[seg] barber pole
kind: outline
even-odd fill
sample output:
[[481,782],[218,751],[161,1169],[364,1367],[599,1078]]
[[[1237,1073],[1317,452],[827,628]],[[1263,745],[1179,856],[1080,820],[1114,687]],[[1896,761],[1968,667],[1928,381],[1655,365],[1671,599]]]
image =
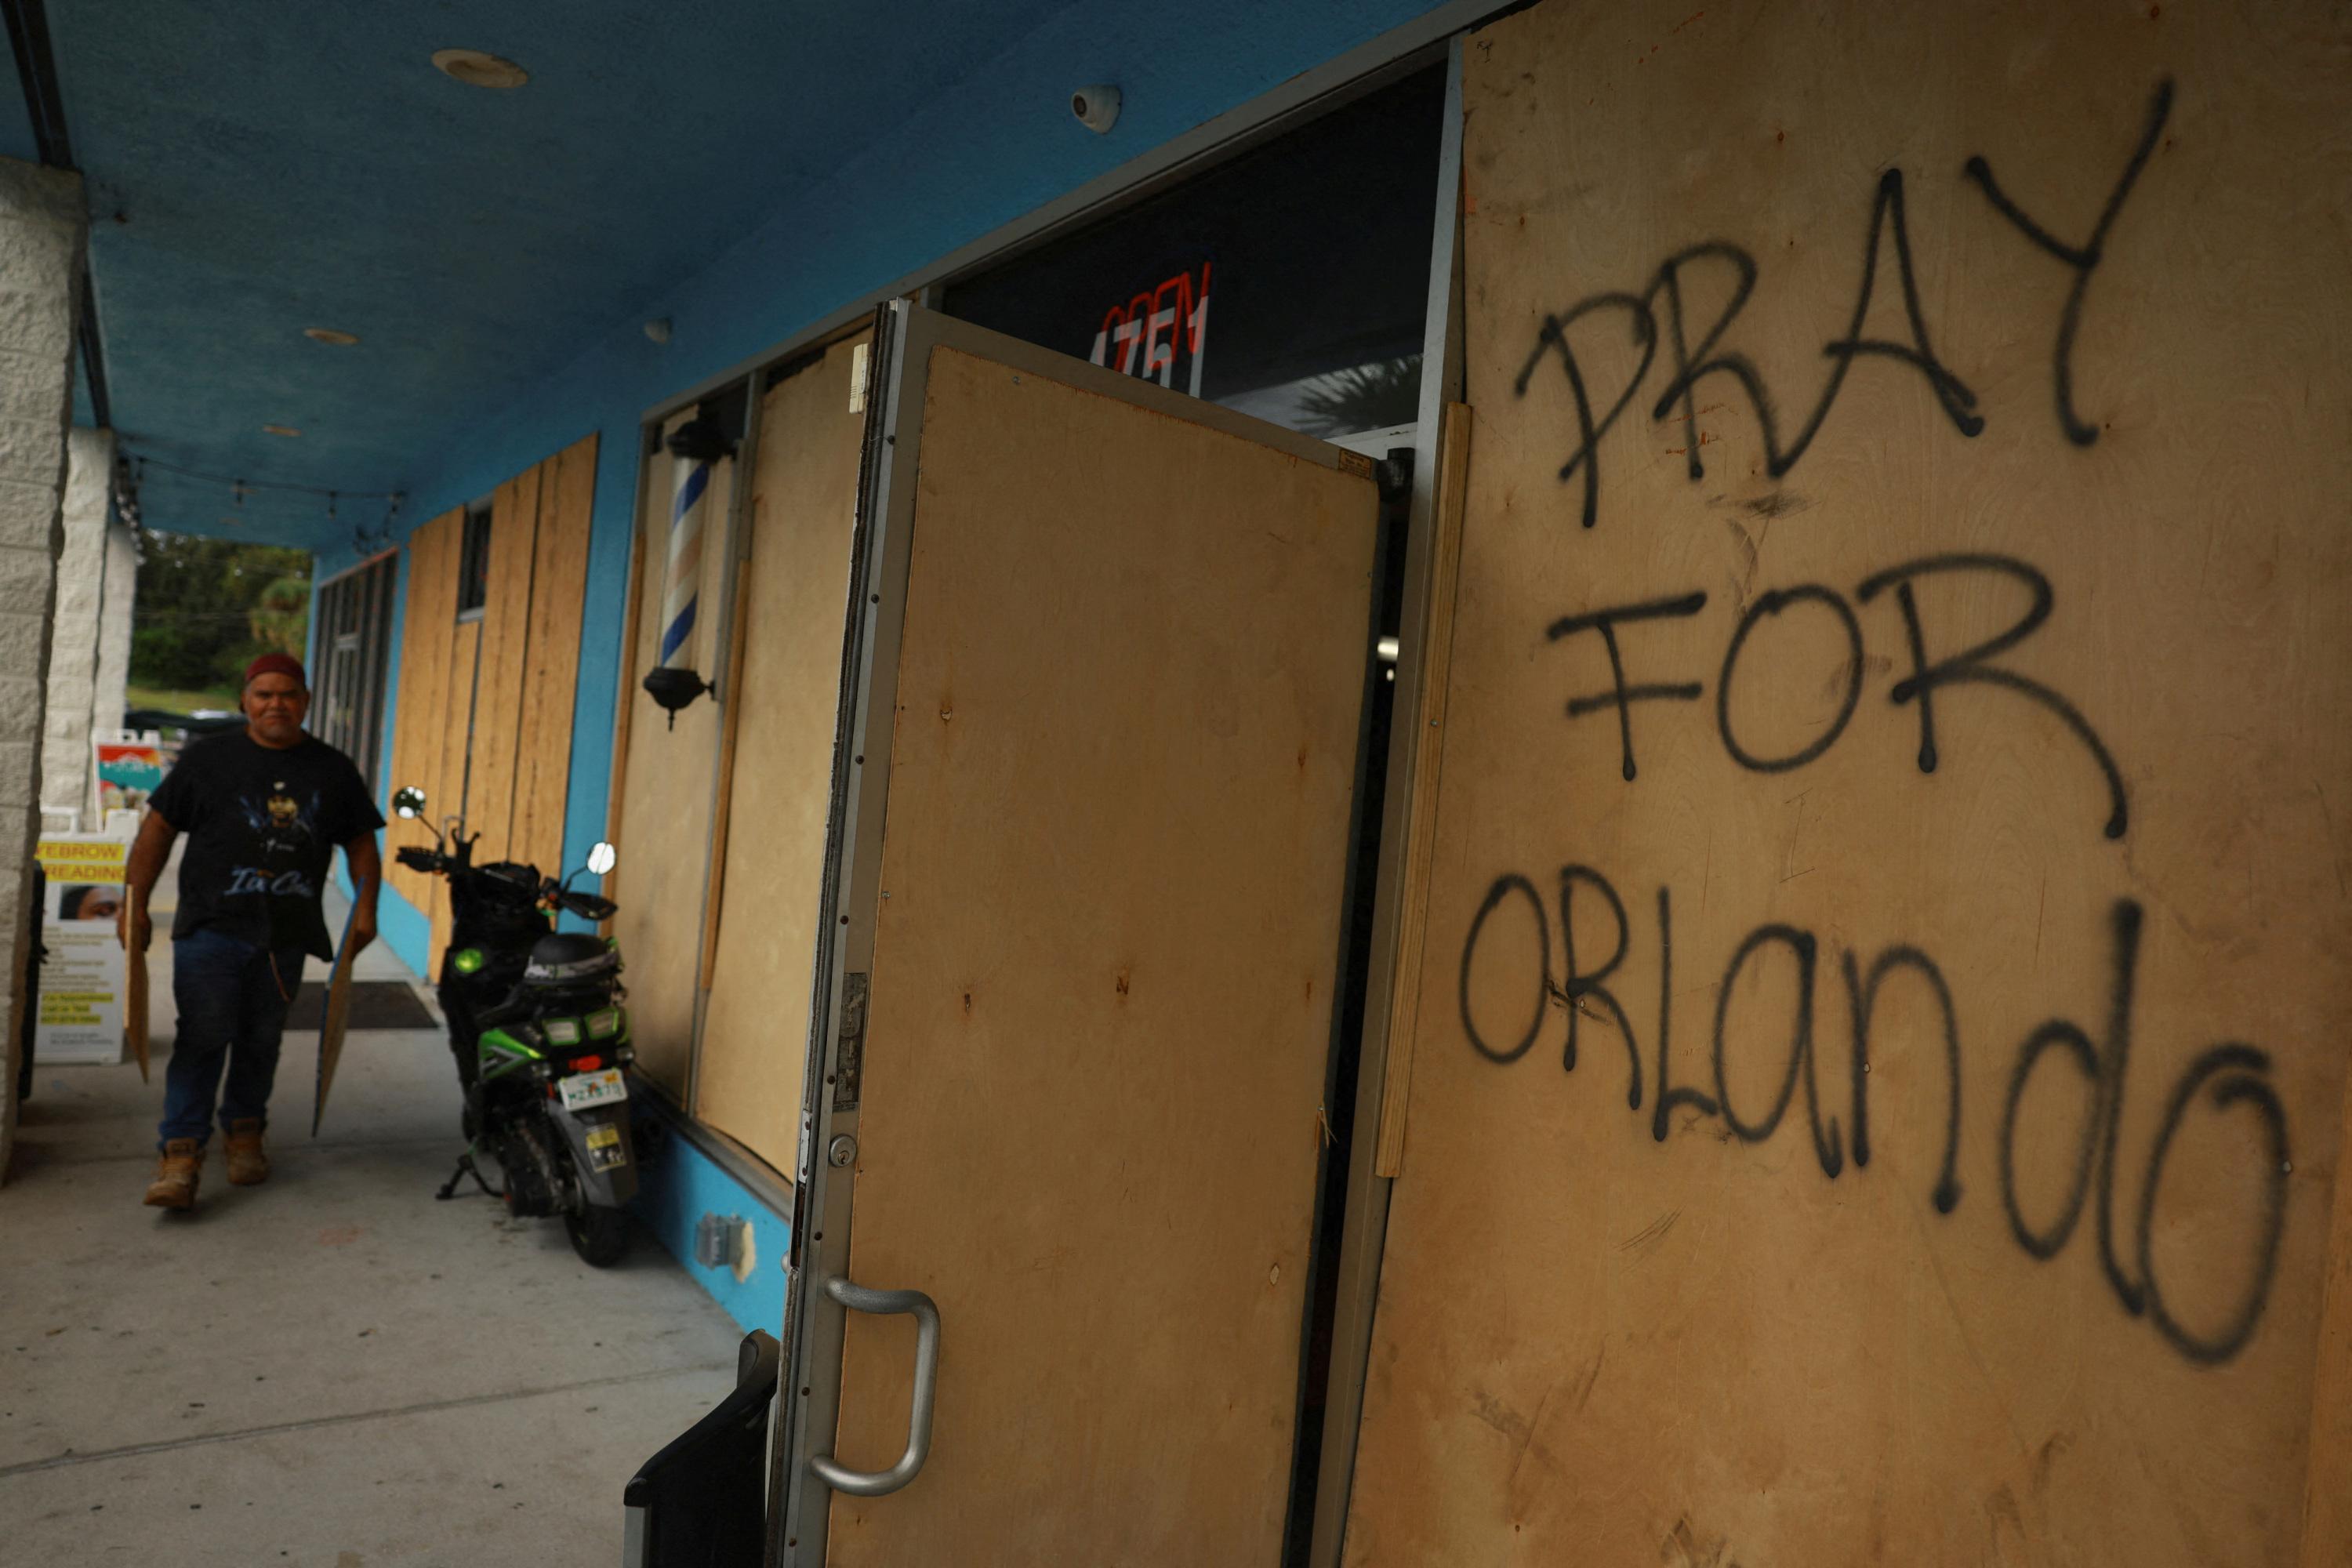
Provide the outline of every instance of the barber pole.
[[[709,458],[679,456],[675,464],[675,483],[666,576],[659,663],[675,667],[693,631],[698,599],[702,531],[713,464]],[[690,657],[684,667],[691,668]]]
[[709,508],[712,473],[717,461],[728,452],[728,441],[714,422],[698,416],[672,433],[666,443],[675,460],[671,521],[662,605],[658,667],[646,677],[643,686],[669,714],[673,728],[676,712],[709,689],[694,667],[691,645],[698,610],[704,524]]

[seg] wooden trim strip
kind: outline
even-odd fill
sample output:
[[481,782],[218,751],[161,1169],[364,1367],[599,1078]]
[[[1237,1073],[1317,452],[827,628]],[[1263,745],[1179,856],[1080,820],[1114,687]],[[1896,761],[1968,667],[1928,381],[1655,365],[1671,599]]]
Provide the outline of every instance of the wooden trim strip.
[[723,900],[731,807],[733,774],[741,708],[740,698],[744,669],[750,593],[755,558],[747,551],[739,563],[727,669],[721,746],[718,767],[704,905],[698,989],[707,994],[712,985]]
[[1398,891],[1399,933],[1388,1032],[1387,1065],[1375,1157],[1375,1174],[1391,1178],[1401,1174],[1423,962],[1423,952],[1444,733],[1444,725],[1455,614],[1472,424],[1471,410],[1463,404],[1446,405],[1439,435],[1436,510],[1430,564],[1431,597],[1417,703],[1418,741],[1403,869]]
[[[450,804],[440,798],[444,734],[439,721],[446,697],[447,671],[452,655],[456,542],[463,529],[463,509],[456,509],[421,526],[407,542],[409,568],[394,742],[393,788],[412,783],[428,790],[427,820]],[[439,879],[403,867],[393,859],[389,879],[415,908],[430,918]],[[407,823],[395,818],[386,837],[389,846],[429,845],[434,839],[427,822]]]

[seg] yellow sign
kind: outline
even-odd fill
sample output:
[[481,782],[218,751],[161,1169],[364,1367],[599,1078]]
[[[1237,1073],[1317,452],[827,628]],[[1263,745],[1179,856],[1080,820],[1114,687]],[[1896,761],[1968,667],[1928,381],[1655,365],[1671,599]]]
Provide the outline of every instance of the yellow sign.
[[71,883],[121,883],[126,880],[128,844],[121,840],[43,838],[37,841],[37,858],[50,882]]

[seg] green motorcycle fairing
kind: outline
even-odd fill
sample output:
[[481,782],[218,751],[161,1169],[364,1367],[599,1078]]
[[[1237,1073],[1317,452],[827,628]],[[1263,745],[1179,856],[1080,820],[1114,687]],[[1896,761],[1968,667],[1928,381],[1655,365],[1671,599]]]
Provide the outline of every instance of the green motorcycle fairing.
[[[478,1046],[480,1077],[487,1081],[530,1064],[549,1059],[541,1047],[549,1043],[540,1026],[518,1023],[484,1030]],[[601,1020],[604,1011],[613,1015],[610,1026],[600,1031],[590,1026],[587,1020],[567,1020],[580,1026],[580,1038],[567,1045],[592,1043],[612,1050],[628,1047],[633,1043],[627,1008],[616,1004],[590,1016]]]
[[527,1025],[517,1025],[510,1027],[501,1026],[486,1029],[479,1037],[478,1047],[480,1079],[488,1080],[545,1058],[543,1053],[535,1047],[537,1031]]

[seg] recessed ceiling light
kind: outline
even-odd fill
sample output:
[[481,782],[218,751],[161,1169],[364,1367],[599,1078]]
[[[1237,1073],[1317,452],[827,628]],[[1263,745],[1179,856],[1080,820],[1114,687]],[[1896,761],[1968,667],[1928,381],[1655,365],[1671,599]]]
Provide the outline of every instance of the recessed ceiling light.
[[480,88],[503,89],[520,87],[529,80],[529,73],[515,62],[480,50],[463,48],[446,48],[436,51],[431,58],[434,66],[456,80]]
[[336,346],[350,346],[357,344],[361,340],[355,334],[333,329],[320,327],[303,328],[303,335],[319,343]]
[[261,428],[266,433],[279,437],[299,437],[302,433],[299,428],[275,424],[265,424]]

